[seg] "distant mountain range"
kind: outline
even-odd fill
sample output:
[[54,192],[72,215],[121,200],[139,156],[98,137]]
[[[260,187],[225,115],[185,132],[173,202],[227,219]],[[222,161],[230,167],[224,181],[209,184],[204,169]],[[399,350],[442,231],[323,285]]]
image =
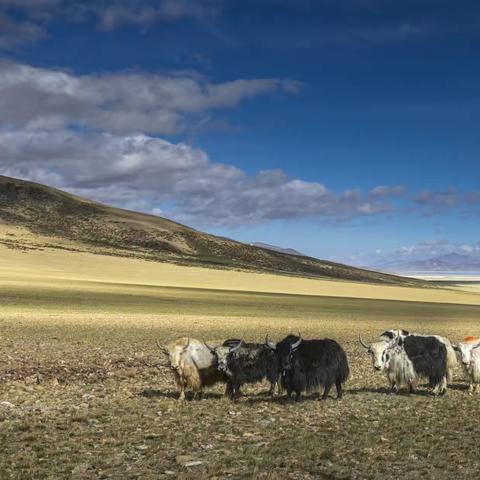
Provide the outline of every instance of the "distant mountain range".
[[419,259],[395,259],[374,264],[368,266],[373,269],[386,272],[407,273],[419,272],[426,273],[432,272],[433,273],[447,272],[454,273],[480,273],[480,257],[476,255],[457,253],[450,253],[429,258]]
[[292,255],[304,256],[306,255],[292,248],[285,248],[260,242],[256,242],[251,245],[258,247],[270,250],[287,254]]

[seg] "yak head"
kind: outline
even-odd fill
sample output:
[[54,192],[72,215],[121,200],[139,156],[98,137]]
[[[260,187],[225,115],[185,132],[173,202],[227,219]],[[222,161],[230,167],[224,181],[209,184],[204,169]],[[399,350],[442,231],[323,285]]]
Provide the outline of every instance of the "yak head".
[[380,335],[380,339],[383,340],[389,341],[399,339],[405,339],[405,337],[409,336],[411,332],[401,329],[391,329],[393,330],[388,330],[384,332]]
[[293,369],[295,362],[295,358],[297,354],[298,349],[302,342],[301,336],[290,335],[276,345],[276,351],[279,363],[279,366],[282,372],[289,371]]
[[205,344],[215,358],[216,366],[219,371],[224,373],[228,376],[233,375],[229,367],[229,361],[231,354],[238,350],[244,343],[243,340],[236,340],[228,340],[224,342],[221,346],[214,348],[205,343]]
[[388,368],[391,356],[391,349],[397,345],[397,340],[395,339],[389,341],[385,340],[382,340],[368,344],[364,342],[361,336],[359,336],[359,340],[361,344],[367,351],[367,353],[371,355],[373,368],[378,371],[383,371]]
[[166,347],[162,346],[157,342],[158,347],[163,354],[168,357],[169,363],[170,368],[175,371],[179,370],[181,367],[183,355],[186,353],[190,345],[190,338],[183,337],[171,343]]
[[480,339],[476,337],[467,337],[465,340],[457,345],[451,345],[460,355],[460,359],[463,365],[470,365],[472,359],[472,355],[476,349],[480,348]]

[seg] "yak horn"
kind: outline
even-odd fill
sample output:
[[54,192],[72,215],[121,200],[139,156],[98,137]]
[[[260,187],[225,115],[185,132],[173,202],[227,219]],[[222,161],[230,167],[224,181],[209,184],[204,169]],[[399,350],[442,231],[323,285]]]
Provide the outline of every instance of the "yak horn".
[[229,353],[232,353],[239,349],[243,344],[243,340],[242,338],[235,347],[231,348]]
[[371,344],[369,345],[364,342],[360,334],[359,335],[359,341],[364,348],[369,349],[371,348]]
[[158,340],[156,340],[156,343],[159,349],[163,354],[168,355],[169,355],[168,349],[160,344]]
[[203,342],[204,344],[209,350],[212,354],[215,353],[215,348],[213,348],[205,342]]
[[297,348],[298,348],[302,341],[302,340],[301,336],[298,341],[291,345],[291,349],[293,350]]

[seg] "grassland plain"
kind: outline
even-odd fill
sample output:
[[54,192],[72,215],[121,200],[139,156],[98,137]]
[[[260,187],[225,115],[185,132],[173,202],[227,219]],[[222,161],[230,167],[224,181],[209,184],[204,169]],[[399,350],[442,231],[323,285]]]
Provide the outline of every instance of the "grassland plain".
[[[418,395],[389,395],[384,377],[373,372],[368,356],[356,341],[359,331],[369,340],[387,328],[397,327],[442,334],[456,340],[479,331],[479,294],[451,290],[401,289],[397,292],[371,285],[366,293],[381,299],[361,298],[363,290],[353,283],[332,281],[330,287],[298,283],[288,277],[270,278],[250,273],[249,282],[233,277],[203,277],[210,288],[192,288],[202,284],[202,271],[186,272],[162,269],[162,264],[130,263],[134,260],[102,257],[59,257],[46,251],[23,253],[4,249],[0,269],[0,479],[34,479],[279,478],[306,479],[470,478],[480,470],[480,425],[480,396],[468,396],[459,370],[446,398],[432,398],[423,387]],[[266,397],[267,385],[245,387],[245,396],[234,405],[222,397],[222,385],[209,390],[204,400],[178,403],[170,374],[154,343],[188,335],[213,341],[235,336],[261,341],[267,331],[274,340],[299,330],[305,338],[333,337],[345,346],[353,373],[343,400],[320,402],[314,395],[297,404]],[[408,301],[390,300],[400,291]],[[342,297],[338,288],[346,289],[350,297]],[[419,302],[421,291],[430,302]],[[189,288],[180,287],[182,275]]]

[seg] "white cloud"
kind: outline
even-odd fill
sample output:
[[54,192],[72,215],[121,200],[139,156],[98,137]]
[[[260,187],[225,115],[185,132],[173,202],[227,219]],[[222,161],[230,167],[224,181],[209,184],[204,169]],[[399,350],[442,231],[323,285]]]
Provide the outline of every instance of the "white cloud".
[[239,79],[222,83],[210,83],[198,76],[164,75],[152,73],[125,72],[94,75],[75,75],[68,71],[39,68],[4,60],[0,64],[0,95],[2,99],[2,108],[0,112],[0,127],[38,129],[50,128],[55,129],[73,124],[81,125],[86,128],[119,133],[144,132],[158,134],[173,134],[182,131],[190,121],[212,110],[236,107],[246,99],[277,91],[292,92],[292,86],[299,83],[291,80],[273,79]]
[[133,25],[145,27],[157,22],[174,22],[189,19],[201,19],[213,17],[219,13],[219,2],[211,0],[75,0],[1,0],[0,9],[4,12],[20,12],[26,17],[33,20],[51,20],[55,17],[68,21],[83,22],[93,19],[100,30],[110,31],[125,25]]
[[174,144],[164,140],[140,134],[124,136],[110,134],[80,133],[66,130],[48,131],[25,131],[0,132],[0,167],[3,174],[23,177],[57,186],[90,198],[128,208],[133,208],[155,213],[159,212],[183,222],[200,226],[213,225],[237,225],[267,222],[278,219],[306,218],[321,218],[336,221],[380,214],[392,210],[389,195],[378,198],[374,192],[363,194],[357,190],[336,194],[320,183],[291,178],[279,170],[263,171],[252,177],[234,166],[213,162],[205,152],[182,143]]
[[478,212],[472,211],[468,211],[473,207],[480,205],[480,191],[462,192],[453,187],[449,187],[448,189],[441,191],[432,191],[426,190],[417,195],[415,199],[415,203],[422,213],[428,216],[446,212],[453,209],[460,209],[464,215],[474,214],[478,216]]
[[199,19],[214,15],[217,11],[212,2],[199,1],[173,0],[164,0],[159,2],[155,2],[142,0],[134,0],[128,1],[116,0],[116,1],[88,3],[84,2],[80,7],[84,10],[95,15],[98,20],[98,25],[100,29],[110,31],[127,24],[142,26],[147,26],[159,21],[167,22],[177,21],[190,18]]
[[44,28],[30,21],[15,21],[14,19],[0,11],[0,50],[4,49],[5,50],[17,47],[22,45],[35,43],[37,41],[46,37],[47,33]]

